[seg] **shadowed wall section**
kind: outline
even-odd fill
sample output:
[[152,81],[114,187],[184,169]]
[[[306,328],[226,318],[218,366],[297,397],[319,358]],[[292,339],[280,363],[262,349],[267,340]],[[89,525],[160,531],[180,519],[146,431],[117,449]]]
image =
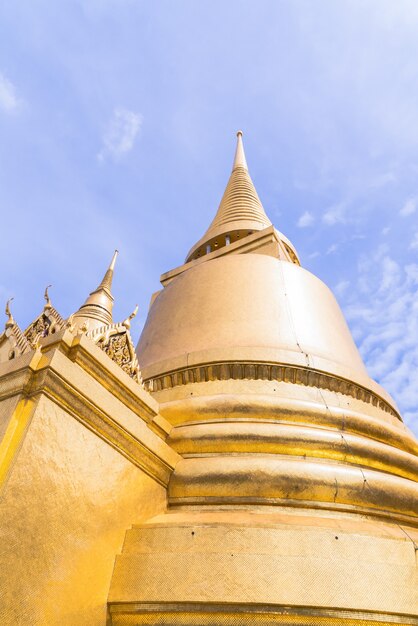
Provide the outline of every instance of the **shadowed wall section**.
[[[149,518],[166,508],[166,482],[177,456],[126,403],[137,401],[132,407],[150,422],[156,406],[151,397],[147,415],[145,411],[147,394],[122,371],[122,376],[107,356],[89,341],[71,353],[73,337],[67,330],[63,341],[45,349],[44,355],[35,352],[1,365],[2,392],[12,394],[0,403],[3,434],[0,449],[0,466],[3,470],[0,506],[1,533],[0,550],[0,624],[21,626],[73,626],[77,625],[102,626],[106,623],[106,603],[115,555],[121,548],[126,529],[135,521]],[[101,371],[94,379],[75,361],[90,358]],[[147,453],[154,458],[155,464],[144,460]],[[107,389],[116,385],[113,395]]]

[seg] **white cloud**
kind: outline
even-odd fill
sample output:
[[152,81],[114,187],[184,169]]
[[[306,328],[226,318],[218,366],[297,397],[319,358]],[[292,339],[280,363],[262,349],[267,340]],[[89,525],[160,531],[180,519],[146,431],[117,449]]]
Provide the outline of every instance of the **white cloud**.
[[415,198],[409,198],[405,203],[401,210],[399,212],[401,216],[406,217],[414,213],[415,213],[417,206],[417,199]]
[[418,264],[412,264],[402,267],[389,256],[386,246],[380,246],[374,254],[365,256],[359,261],[358,268],[357,287],[347,291],[348,305],[344,308],[353,333],[370,374],[375,379],[394,396],[395,401],[399,403],[407,424],[418,432],[418,388],[416,384],[416,372],[418,368]]
[[346,223],[345,209],[346,209],[345,203],[341,203],[331,207],[323,214],[322,219],[323,222],[328,225],[334,225],[338,223]]
[[381,230],[381,234],[385,236],[389,233],[391,229],[389,228],[391,227],[387,226],[385,227]]
[[410,249],[418,249],[418,231],[414,236],[409,246]]
[[127,153],[132,150],[136,139],[142,125],[143,118],[141,114],[122,108],[118,108],[114,110],[113,116],[103,136],[103,146],[98,155],[98,159],[103,162],[108,156],[114,160],[119,160]]
[[312,214],[308,211],[305,211],[299,218],[297,224],[298,228],[303,228],[311,226],[314,222],[314,218]]
[[12,112],[18,109],[21,103],[17,96],[15,87],[11,81],[7,79],[4,75],[0,73],[0,107],[7,112]]
[[331,254],[336,252],[338,248],[338,244],[333,243],[328,249],[327,248],[326,255]]
[[379,290],[380,291],[385,291],[391,289],[398,283],[400,274],[400,268],[398,264],[392,259],[388,256],[386,256],[381,260],[382,276],[381,284]]
[[338,296],[342,296],[347,290],[350,285],[350,281],[344,280],[342,280],[337,284],[335,288],[335,292]]
[[409,280],[413,283],[418,284],[418,265],[416,264],[410,264],[405,267],[405,271]]

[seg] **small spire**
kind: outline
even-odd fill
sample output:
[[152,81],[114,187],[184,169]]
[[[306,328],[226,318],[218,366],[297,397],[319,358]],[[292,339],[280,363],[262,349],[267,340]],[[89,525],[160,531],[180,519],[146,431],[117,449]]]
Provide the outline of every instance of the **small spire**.
[[110,292],[112,284],[114,268],[118,254],[118,250],[115,250],[110,264],[100,284],[96,290],[97,291],[102,290],[100,289],[105,289]]
[[9,299],[6,301],[5,313],[8,317],[8,319],[5,325],[6,329],[15,325],[15,321],[11,312],[10,308],[10,304],[14,299],[13,297]]
[[50,300],[48,291],[51,286],[52,288],[52,285],[48,285],[45,289],[44,298],[46,302],[44,309],[51,308],[51,302]]
[[243,133],[241,130],[238,130],[236,134],[237,136],[237,144],[232,171],[238,167],[242,167],[247,170],[248,170],[242,139]]
[[89,296],[85,302],[76,313],[73,314],[72,321],[75,329],[81,329],[83,333],[87,330],[94,330],[99,327],[112,324],[113,297],[111,293],[111,289],[115,264],[119,250],[115,250],[110,264],[100,284]]

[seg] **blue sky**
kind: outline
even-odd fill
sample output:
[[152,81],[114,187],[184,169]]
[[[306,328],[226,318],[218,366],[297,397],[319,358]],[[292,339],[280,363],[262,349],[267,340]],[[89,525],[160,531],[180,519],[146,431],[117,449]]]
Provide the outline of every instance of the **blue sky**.
[[200,238],[215,213],[230,172],[237,128],[242,128],[251,175],[270,219],[295,243],[304,266],[325,281],[337,295],[370,373],[393,394],[410,426],[418,433],[418,2],[414,0],[279,0],[235,1],[41,0],[0,2],[0,173],[1,249],[0,300],[14,296],[13,313],[23,328],[42,310],[44,286],[52,282],[51,300],[64,317],[76,310],[103,275],[115,247],[120,250],[114,286],[116,320],[125,318],[138,302],[141,310],[132,329],[136,339],[145,319],[150,295],[159,288],[159,274],[182,263],[189,248]]

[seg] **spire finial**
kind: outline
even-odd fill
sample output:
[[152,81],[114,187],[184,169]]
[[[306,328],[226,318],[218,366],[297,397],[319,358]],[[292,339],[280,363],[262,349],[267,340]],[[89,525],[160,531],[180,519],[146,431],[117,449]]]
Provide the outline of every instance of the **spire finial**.
[[124,326],[128,329],[130,328],[131,324],[131,320],[137,315],[138,309],[138,305],[136,305],[134,310],[129,316],[123,323]]
[[234,161],[232,170],[234,170],[238,167],[242,167],[247,170],[248,170],[242,139],[243,134],[242,130],[238,130],[236,134],[237,136],[237,144]]
[[97,292],[101,289],[105,289],[110,292],[112,284],[113,277],[113,273],[116,261],[118,254],[118,250],[115,250],[110,264],[100,284],[96,290]]
[[11,312],[10,308],[10,304],[14,299],[13,297],[9,299],[6,301],[5,313],[8,317],[8,319],[6,323],[6,328],[13,326],[15,323],[15,321]]
[[48,291],[51,286],[52,288],[52,285],[48,285],[45,289],[44,296],[46,303],[44,308],[51,308],[51,302],[50,300]]
[[118,255],[118,251],[119,250],[115,249],[112,259],[111,263],[110,264],[109,269],[113,270],[115,266],[116,259]]

